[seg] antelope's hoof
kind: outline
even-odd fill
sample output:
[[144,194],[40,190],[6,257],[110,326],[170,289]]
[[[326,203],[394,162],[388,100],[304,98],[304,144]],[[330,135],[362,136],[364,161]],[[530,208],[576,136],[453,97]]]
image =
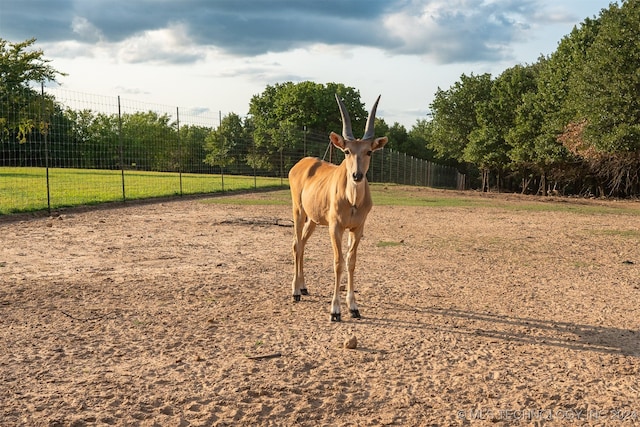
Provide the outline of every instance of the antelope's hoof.
[[305,288],[300,290],[301,294],[307,296],[305,295],[309,295],[308,290]]
[[299,295],[293,295],[293,301],[295,302],[299,302],[301,300],[301,296]]
[[352,309],[351,311],[350,309],[351,317],[354,318],[361,318],[361,316],[358,309]]
[[341,314],[339,313],[331,313],[331,321],[334,322],[340,322],[341,320]]

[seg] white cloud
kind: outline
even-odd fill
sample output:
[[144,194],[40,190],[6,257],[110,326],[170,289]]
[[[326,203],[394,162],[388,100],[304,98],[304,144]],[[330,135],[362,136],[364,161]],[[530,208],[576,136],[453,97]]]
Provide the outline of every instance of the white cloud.
[[78,35],[79,39],[84,42],[91,43],[98,42],[104,39],[102,32],[94,25],[90,21],[83,17],[78,16],[74,16],[72,20],[71,27],[73,32]]
[[133,88],[119,85],[119,86],[114,87],[114,90],[119,94],[136,95],[148,95],[150,92],[146,90],[143,90],[139,88]]
[[384,26],[390,38],[396,42],[395,50],[401,53],[422,55],[433,59],[440,63],[468,62],[509,58],[513,55],[509,48],[512,42],[520,39],[530,26],[527,20],[533,5],[531,1],[517,2],[510,0],[485,1],[481,0],[436,0],[429,2],[414,2],[399,11],[386,15],[383,19]]
[[157,63],[184,63],[195,62],[201,60],[205,57],[204,49],[194,44],[187,34],[185,26],[181,24],[171,24],[169,27],[161,29],[144,31],[117,44],[117,57],[121,62],[130,63],[140,63],[144,62]]
[[52,43],[42,43],[41,46],[48,56],[51,56],[57,58],[73,58],[86,57],[91,58],[96,56],[96,47],[86,43],[71,40],[67,41]]

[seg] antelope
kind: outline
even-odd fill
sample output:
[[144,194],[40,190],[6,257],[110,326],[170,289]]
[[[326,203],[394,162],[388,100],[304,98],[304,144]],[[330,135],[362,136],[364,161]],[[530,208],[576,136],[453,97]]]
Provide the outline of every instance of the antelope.
[[357,249],[363,233],[365,221],[372,207],[370,191],[366,176],[370,163],[372,152],[383,148],[388,141],[387,137],[374,138],[374,124],[376,111],[380,96],[376,100],[367,120],[364,136],[360,139],[354,138],[348,112],[344,104],[336,93],[335,97],[340,109],[343,127],[341,136],[332,131],[329,136],[330,142],[344,153],[344,159],[339,166],[313,157],[305,157],[293,166],[288,175],[292,199],[292,208],[294,227],[293,256],[294,260],[294,273],[292,285],[294,302],[300,301],[302,295],[308,295],[303,269],[304,248],[306,243],[318,224],[328,226],[334,257],[334,290],[331,308],[331,321],[341,322],[340,293],[340,284],[345,265],[342,248],[342,240],[345,230],[349,230],[347,247],[346,265],[348,269],[346,301],[353,318],[361,318],[355,298],[354,289],[354,275]]

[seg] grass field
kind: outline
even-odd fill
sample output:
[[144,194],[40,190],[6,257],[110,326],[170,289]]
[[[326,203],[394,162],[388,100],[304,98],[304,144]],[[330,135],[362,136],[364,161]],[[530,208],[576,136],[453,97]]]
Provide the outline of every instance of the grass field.
[[[224,189],[222,175],[201,174],[171,173],[130,171],[110,170],[64,169],[59,168],[48,170],[50,203],[52,209],[120,201],[172,196],[198,194],[275,187],[286,185],[280,178],[273,178],[224,175]],[[0,172],[0,215],[15,213],[40,211],[48,209],[47,172],[45,168],[16,167],[1,167]]]
[[[599,203],[591,199],[528,196],[517,194],[484,193],[469,191],[441,190],[434,189],[426,194],[421,187],[416,187],[385,183],[371,183],[370,185],[374,206],[394,206],[417,207],[450,208],[481,208],[502,209],[506,211],[551,212],[571,212],[579,214],[596,215],[620,214],[625,215],[640,215],[638,204],[630,201],[620,201],[614,205],[610,203]],[[290,205],[291,197],[288,188],[261,194],[259,197],[243,195],[232,196],[221,199],[207,199],[205,203],[212,203],[246,205]]]
[[[124,197],[129,200],[259,189],[280,189],[268,193],[259,198],[247,198],[239,196],[231,199],[225,198],[224,203],[276,205],[290,205],[288,181],[275,178],[225,175],[223,180],[221,175],[201,174],[184,174],[153,172],[109,170],[63,169],[49,169],[49,189],[51,209],[123,201],[123,176],[124,180]],[[485,194],[444,190],[426,196],[414,187],[372,182],[371,187],[375,205],[392,206],[465,207],[469,208],[498,207],[508,210],[547,211],[571,211],[588,214],[640,214],[635,204],[620,203],[619,207],[589,203],[580,203],[580,199],[552,198],[512,195],[523,199],[516,203],[511,203],[509,199],[492,197],[492,193]],[[47,204],[47,171],[43,168],[25,168],[1,167],[0,172],[0,215],[47,210]],[[218,199],[210,199],[210,203],[216,203]],[[551,201],[562,201],[562,203],[548,203]]]

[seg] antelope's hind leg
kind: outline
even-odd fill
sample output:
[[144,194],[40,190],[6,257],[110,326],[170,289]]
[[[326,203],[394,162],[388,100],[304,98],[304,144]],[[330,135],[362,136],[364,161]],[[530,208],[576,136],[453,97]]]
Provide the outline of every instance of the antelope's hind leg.
[[304,251],[308,240],[313,233],[316,227],[316,223],[312,221],[307,217],[304,226],[302,234],[302,250],[300,256],[300,269],[299,273],[301,278],[302,278],[300,287],[300,291],[301,295],[309,295],[309,294],[304,277]]
[[296,213],[294,209],[294,241],[293,246],[294,268],[294,276],[292,284],[293,298],[295,302],[300,301],[302,295],[309,295],[304,278],[304,269],[303,265],[304,259],[304,249],[307,241],[315,229],[316,224],[307,217],[304,211],[301,209]]

